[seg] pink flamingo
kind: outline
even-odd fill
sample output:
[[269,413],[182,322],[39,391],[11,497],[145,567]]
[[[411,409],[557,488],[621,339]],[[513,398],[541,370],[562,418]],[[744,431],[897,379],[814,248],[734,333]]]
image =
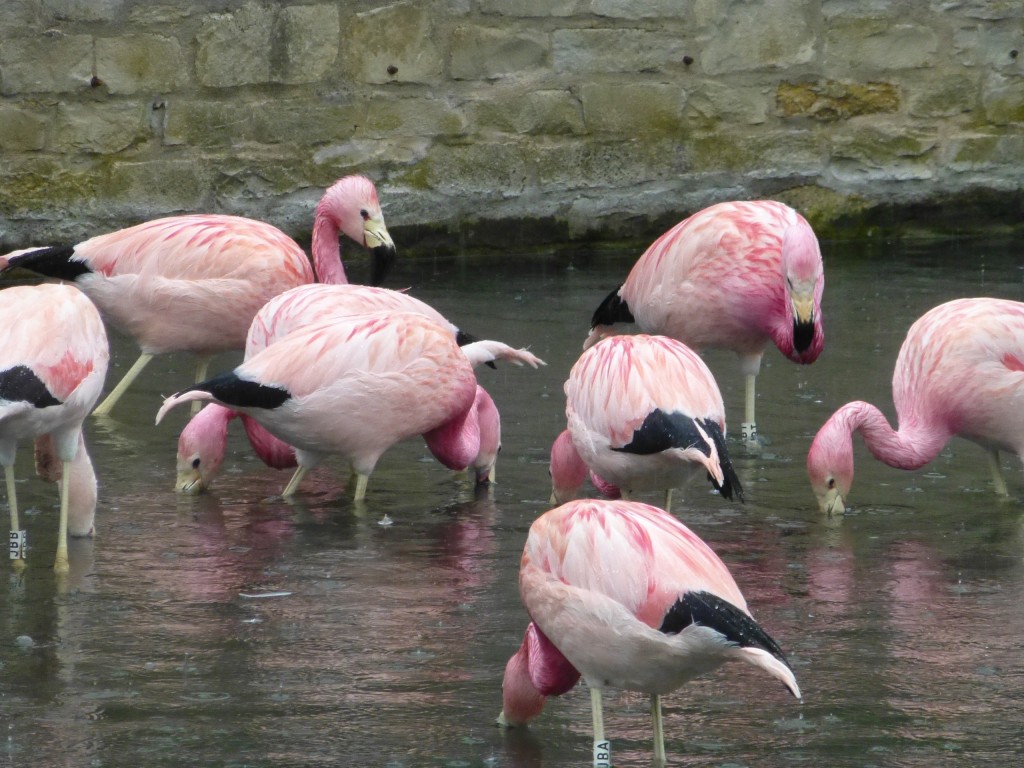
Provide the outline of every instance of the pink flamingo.
[[[241,217],[209,214],[163,218],[93,238],[77,245],[24,249],[0,258],[0,269],[19,267],[73,283],[94,301],[109,324],[136,340],[142,355],[95,411],[99,416],[108,413],[154,355],[175,352],[189,352],[198,356],[196,382],[205,378],[211,356],[219,352],[242,348],[253,316],[270,298],[289,288],[314,281],[314,273],[306,254],[291,238],[269,224]],[[339,248],[339,231],[373,251],[373,282],[381,281],[394,258],[395,249],[383,219],[374,184],[360,175],[341,178],[325,192],[317,207],[312,234],[312,255],[317,277],[324,283],[347,283]]]
[[60,514],[55,571],[64,574],[69,573],[67,535],[86,536],[93,535],[97,485],[82,435],[82,424],[101,393],[109,360],[108,342],[99,312],[89,299],[73,287],[61,284],[12,287],[0,291],[0,316],[14,320],[0,326],[0,463],[4,467],[11,518],[11,555],[16,567],[24,566],[24,534],[19,525],[14,469],[18,441],[29,437],[36,440],[37,465],[41,475],[52,480],[60,479]]
[[623,285],[611,293],[595,311],[585,349],[610,332],[615,323],[636,323],[642,331],[670,336],[697,350],[722,347],[736,352],[746,379],[745,414],[742,433],[745,443],[756,443],[755,385],[765,347],[771,340],[786,357],[800,364],[814,363],[825,345],[820,305],[824,284],[823,264],[817,240],[808,222],[792,208],[774,201],[724,202],[699,211],[658,238],[637,261]]
[[166,399],[157,416],[157,423],[174,406],[189,401],[213,401],[252,416],[273,435],[295,447],[298,467],[282,496],[292,496],[304,475],[328,454],[337,453],[349,460],[357,477],[355,500],[364,499],[367,481],[382,453],[397,442],[421,434],[436,458],[451,469],[467,469],[480,452],[479,422],[476,409],[477,383],[472,367],[487,354],[487,346],[459,348],[449,326],[442,326],[418,313],[389,312],[336,318],[297,329],[247,359],[235,369]]
[[[489,340],[470,342],[470,338],[429,305],[405,293],[382,288],[356,285],[305,285],[285,292],[273,298],[256,314],[247,337],[245,355],[247,359],[295,330],[330,319],[383,311],[414,312],[450,329],[454,339],[464,345],[464,352],[474,360],[489,364],[498,359],[536,367],[545,363],[524,349],[514,349],[501,342]],[[240,415],[249,440],[257,454],[268,466],[279,469],[297,466],[293,447],[276,438],[251,417],[214,403],[195,415],[180,435],[178,444],[176,489],[184,493],[198,493],[208,488],[220,470],[226,450],[228,422]],[[478,482],[494,482],[496,457],[500,447],[500,416],[488,393],[479,386],[474,406],[481,429],[480,450],[471,465]]]
[[822,512],[842,515],[852,483],[854,471],[852,435],[859,430],[874,457],[893,467],[910,470],[920,468],[934,459],[953,436],[958,435],[979,444],[988,451],[996,492],[1004,496],[1008,492],[1000,469],[998,451],[1005,450],[1024,458],[1024,318],[1024,303],[990,298],[971,298],[947,302],[925,313],[910,328],[896,360],[892,386],[898,426],[894,432],[883,414],[873,405],[858,400],[840,407],[818,431],[807,456],[807,472]]
[[664,764],[665,754],[660,697],[698,676],[711,671],[729,660],[740,660],[766,670],[799,698],[801,694],[794,675],[778,644],[754,621],[731,574],[712,549],[672,515],[649,505],[626,501],[578,500],[546,512],[532,524],[523,553],[519,578],[520,594],[531,620],[521,647],[508,661],[503,679],[503,707],[498,723],[509,726],[523,725],[541,713],[546,697],[568,691],[581,675],[591,690],[595,765],[610,765],[610,749],[603,732],[602,689],[612,687],[651,694],[655,762]]
[[701,358],[681,342],[665,336],[636,335],[608,337],[586,350],[573,367],[565,384],[567,428],[553,446],[551,468],[554,501],[561,503],[575,497],[583,480],[585,464],[596,487],[613,496],[616,488],[624,499],[639,491],[666,489],[665,507],[669,508],[671,489],[690,479],[697,472],[706,472],[714,487],[729,499],[735,493],[742,501],[742,489],[726,448],[724,405],[715,379]]

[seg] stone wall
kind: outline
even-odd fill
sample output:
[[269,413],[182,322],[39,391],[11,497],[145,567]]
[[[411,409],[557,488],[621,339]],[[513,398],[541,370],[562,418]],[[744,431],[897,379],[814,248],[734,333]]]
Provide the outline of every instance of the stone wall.
[[1019,225],[1024,182],[1024,3],[1019,0],[409,0],[390,4],[304,0],[4,0],[0,23],[0,239],[5,245],[73,239],[179,210],[225,211],[268,219],[302,238],[321,189],[346,172],[365,172],[377,182],[390,228],[405,235],[400,245],[524,244],[602,236],[643,238],[685,214],[720,199],[772,196],[793,203],[828,233],[862,231],[864,221],[915,220],[930,210],[951,227],[969,224],[972,216]]

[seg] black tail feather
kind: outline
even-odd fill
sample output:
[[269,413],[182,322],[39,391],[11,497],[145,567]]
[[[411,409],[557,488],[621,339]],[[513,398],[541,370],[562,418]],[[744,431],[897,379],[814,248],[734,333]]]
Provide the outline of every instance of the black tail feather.
[[8,259],[8,269],[16,267],[25,269],[44,276],[71,282],[82,275],[92,272],[91,268],[83,261],[74,258],[75,246],[54,246],[31,250]]
[[635,323],[635,320],[627,303],[619,294],[621,286],[612,291],[602,302],[594,312],[591,322],[591,328],[601,325],[607,326],[619,323]]

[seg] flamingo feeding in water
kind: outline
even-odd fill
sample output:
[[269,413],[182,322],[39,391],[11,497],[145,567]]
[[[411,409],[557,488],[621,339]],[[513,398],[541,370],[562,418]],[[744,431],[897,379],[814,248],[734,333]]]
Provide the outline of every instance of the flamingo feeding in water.
[[670,336],[699,351],[710,347],[736,351],[746,380],[743,438],[749,444],[758,442],[755,418],[756,381],[765,347],[771,340],[788,359],[801,364],[814,363],[824,347],[821,309],[824,275],[818,240],[806,219],[789,207],[776,201],[724,202],[695,213],[659,237],[638,260],[620,288],[609,294],[593,315],[591,332],[583,348],[614,332],[614,324],[635,323],[643,332]]
[[665,754],[660,697],[730,660],[741,660],[767,671],[799,698],[801,690],[780,647],[754,620],[731,574],[711,548],[672,515],[649,505],[626,501],[578,500],[548,511],[532,524],[523,553],[519,577],[520,594],[531,620],[520,649],[508,660],[503,679],[503,707],[498,724],[520,726],[540,714],[547,696],[565,693],[582,677],[591,691],[595,766],[610,766],[610,749],[603,730],[602,689],[611,687],[651,694],[655,762],[663,765]]
[[[403,292],[361,285],[306,285],[283,292],[267,303],[256,315],[247,336],[245,354],[247,359],[297,329],[334,318],[386,311],[418,313],[442,326],[450,328],[453,339],[464,346],[464,352],[476,363],[490,363],[499,359],[536,367],[544,363],[525,349],[514,349],[503,343],[490,340],[474,341],[428,304]],[[279,469],[297,467],[294,448],[275,437],[251,417],[212,402],[192,418],[179,437],[175,489],[185,493],[198,493],[208,488],[220,470],[226,450],[228,422],[240,415],[248,437],[256,453],[268,466]],[[481,443],[477,455],[470,465],[478,482],[493,481],[495,460],[500,447],[500,416],[489,394],[478,385],[474,407],[480,426]]]
[[977,443],[988,451],[996,492],[1004,496],[1008,492],[1000,469],[998,451],[1003,450],[1024,458],[1024,303],[990,298],[972,298],[949,301],[928,311],[910,327],[896,360],[892,385],[898,428],[894,431],[877,407],[862,401],[850,402],[838,409],[819,430],[806,457],[808,474],[821,510],[830,515],[843,513],[854,475],[853,433],[859,431],[872,454],[882,462],[900,469],[914,470],[932,461],[955,434]]
[[274,436],[295,447],[298,468],[282,494],[291,497],[304,475],[328,454],[340,454],[349,460],[357,477],[355,500],[364,499],[367,481],[381,455],[395,443],[422,434],[435,458],[451,469],[467,469],[480,452],[480,428],[476,409],[477,383],[472,367],[490,354],[484,342],[459,348],[448,325],[443,326],[418,313],[389,312],[336,318],[297,329],[242,362],[237,368],[166,399],[157,416],[157,423],[174,406],[189,401],[213,401],[253,417]]
[[554,502],[561,503],[574,497],[582,484],[585,464],[598,488],[614,496],[616,488],[624,499],[644,490],[666,490],[666,510],[672,488],[680,486],[698,472],[705,474],[726,499],[735,494],[742,500],[742,488],[730,460],[725,441],[726,429],[723,400],[713,376],[701,358],[684,344],[672,338],[640,334],[608,337],[586,350],[573,367],[565,384],[567,428],[553,445],[551,469]]
[[374,259],[372,282],[381,282],[395,256],[395,247],[385,226],[375,186],[363,176],[342,177],[325,192],[316,209],[312,235],[313,266],[300,246],[274,226],[250,219],[224,215],[188,215],[163,218],[90,239],[77,245],[23,249],[0,257],[0,270],[18,267],[75,284],[94,301],[109,324],[136,340],[142,355],[95,411],[99,415],[108,413],[154,355],[184,351],[198,356],[196,381],[205,378],[210,358],[217,353],[243,347],[250,323],[261,306],[283,290],[319,279],[322,283],[348,283],[340,258],[339,232],[371,250]]
[[25,561],[25,533],[20,529],[14,473],[14,465],[18,441],[35,438],[37,467],[41,475],[50,480],[60,480],[60,512],[55,570],[59,573],[69,572],[67,536],[92,536],[96,504],[96,480],[82,435],[82,424],[102,392],[109,357],[108,342],[100,314],[90,300],[71,285],[13,286],[0,291],[0,316],[8,319],[0,329],[0,463],[4,468],[11,519],[11,557],[19,568]]

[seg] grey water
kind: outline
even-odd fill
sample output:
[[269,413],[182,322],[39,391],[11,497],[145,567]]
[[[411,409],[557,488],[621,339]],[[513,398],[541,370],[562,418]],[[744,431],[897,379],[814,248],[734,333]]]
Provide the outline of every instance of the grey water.
[[[503,442],[495,486],[483,493],[433,461],[420,441],[405,442],[385,455],[372,477],[365,506],[353,506],[338,462],[317,469],[292,504],[278,498],[288,474],[265,468],[251,453],[235,423],[224,471],[209,494],[186,498],[173,493],[175,444],[188,413],[181,408],[157,428],[152,422],[162,398],[191,380],[192,362],[184,357],[158,358],[107,420],[88,420],[87,437],[101,486],[96,538],[71,541],[71,575],[60,583],[52,573],[57,508],[56,488],[32,476],[30,450],[21,449],[18,490],[33,547],[27,571],[0,577],[0,766],[477,766],[523,768],[587,765],[591,761],[589,698],[583,685],[554,700],[529,728],[505,733],[496,727],[505,660],[518,648],[527,620],[516,590],[519,558],[530,522],[548,508],[547,448],[564,425],[563,380],[578,355],[594,307],[626,274],[638,251],[597,247],[556,253],[405,260],[388,284],[411,289],[476,336],[529,347],[549,364],[537,371],[506,366],[477,372],[502,412]],[[1024,481],[1016,457],[1003,458],[1011,499],[994,496],[983,450],[957,438],[922,471],[903,472],[880,465],[858,444],[850,513],[828,522],[817,511],[803,465],[814,432],[837,406],[852,399],[870,400],[892,418],[891,370],[907,327],[925,310],[952,297],[984,295],[1024,300],[1024,263],[1011,241],[824,243],[826,351],[813,366],[797,367],[770,348],[758,384],[758,425],[766,443],[759,453],[731,443],[747,503],[726,502],[701,484],[677,492],[673,510],[727,562],[758,620],[786,649],[805,696],[799,703],[764,673],[733,664],[665,698],[665,727],[670,766],[1011,766],[1024,761],[1024,506]],[[616,691],[606,697],[606,727],[617,766],[649,766],[651,733],[645,697]],[[713,351],[705,355],[721,386],[732,425],[742,419],[743,384],[732,354]],[[137,350],[115,335],[109,389],[134,360]],[[240,358],[225,354],[210,370],[226,370]]]

